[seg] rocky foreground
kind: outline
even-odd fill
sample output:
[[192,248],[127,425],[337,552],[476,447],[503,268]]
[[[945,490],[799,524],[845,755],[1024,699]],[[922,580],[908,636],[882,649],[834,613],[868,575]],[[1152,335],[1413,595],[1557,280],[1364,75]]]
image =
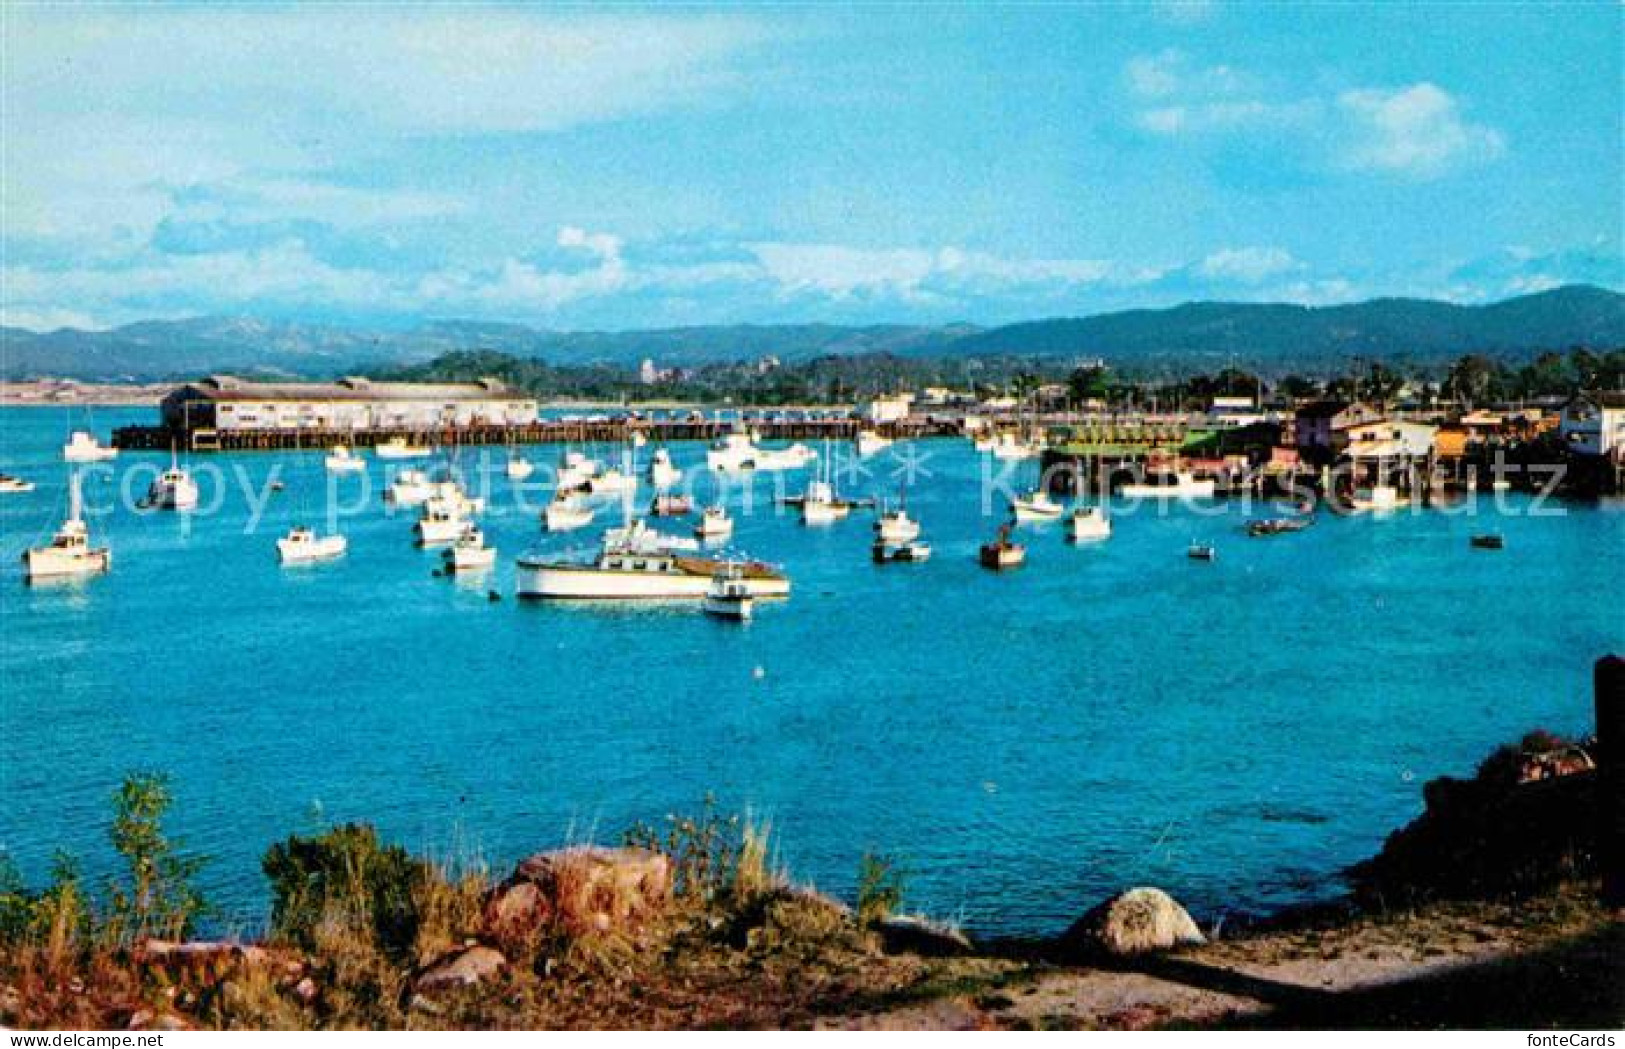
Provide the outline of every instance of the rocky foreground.
[[[959,930],[900,912],[904,888],[883,863],[866,863],[855,907],[795,884],[769,868],[766,831],[732,818],[679,819],[663,834],[637,829],[620,848],[577,847],[537,853],[500,880],[436,866],[380,841],[367,826],[346,826],[273,846],[264,862],[273,897],[273,930],[261,943],[203,942],[149,934],[163,915],[122,904],[97,914],[70,879],[37,894],[0,892],[0,1022],[9,1027],[142,1028],[1119,1028],[1245,1026],[1312,1028],[1615,1028],[1625,1022],[1625,913],[1601,902],[1596,813],[1604,787],[1586,750],[1537,735],[1488,759],[1473,780],[1429,784],[1429,810],[1354,872],[1351,897],[1244,929],[1206,929],[1162,890],[1135,887],[1087,911],[1063,935],[1040,941],[979,943]],[[174,860],[138,863],[147,897],[177,899]]]

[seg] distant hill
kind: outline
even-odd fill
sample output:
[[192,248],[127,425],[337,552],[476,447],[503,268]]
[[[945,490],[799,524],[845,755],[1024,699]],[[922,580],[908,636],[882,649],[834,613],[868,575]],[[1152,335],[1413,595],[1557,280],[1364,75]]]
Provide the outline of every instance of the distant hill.
[[1625,295],[1596,287],[1571,286],[1478,307],[1419,299],[1382,299],[1340,306],[1311,307],[1283,304],[1204,303],[1030,322],[989,329],[966,325],[739,325],[614,332],[556,332],[519,325],[455,320],[432,321],[404,331],[227,318],[140,322],[101,333],[65,329],[47,333],[0,327],[0,377],[17,378],[50,375],[92,380],[181,378],[216,371],[278,375],[333,375],[380,365],[423,362],[454,350],[488,350],[565,365],[601,362],[632,366],[647,356],[663,366],[689,366],[772,355],[788,362],[826,355],[889,353],[901,356],[989,357],[1011,355],[1103,357],[1120,366],[1202,366],[1231,359],[1261,369],[1342,367],[1352,355],[1431,364],[1471,351],[1511,357],[1549,348],[1625,346]]

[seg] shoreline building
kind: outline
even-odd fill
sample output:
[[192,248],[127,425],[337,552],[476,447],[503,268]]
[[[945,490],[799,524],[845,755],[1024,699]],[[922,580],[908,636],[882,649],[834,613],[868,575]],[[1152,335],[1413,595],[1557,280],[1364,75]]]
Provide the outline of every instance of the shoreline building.
[[470,383],[408,383],[376,381],[355,375],[327,383],[250,381],[227,375],[216,375],[176,388],[159,404],[164,427],[186,434],[213,431],[325,432],[364,431],[425,431],[452,428],[526,426],[538,421],[537,402],[492,378]]

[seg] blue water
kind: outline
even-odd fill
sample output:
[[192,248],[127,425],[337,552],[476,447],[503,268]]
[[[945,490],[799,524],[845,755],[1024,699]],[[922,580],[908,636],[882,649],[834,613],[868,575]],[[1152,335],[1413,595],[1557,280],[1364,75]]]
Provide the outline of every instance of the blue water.
[[[1337,873],[1418,812],[1427,778],[1469,771],[1490,748],[1533,727],[1589,732],[1591,660],[1625,648],[1625,514],[1618,505],[1566,505],[1559,516],[1528,516],[1525,497],[1498,519],[1441,513],[1322,520],[1305,533],[1250,541],[1237,531],[1244,512],[1122,515],[1108,544],[1074,549],[1054,526],[1027,531],[1029,565],[1001,576],[976,567],[974,549],[993,531],[980,506],[982,464],[965,442],[928,442],[908,499],[936,550],[930,564],[875,567],[867,560],[867,516],[818,532],[763,511],[740,520],[736,546],[788,566],[796,592],[743,628],[683,611],[521,605],[512,599],[512,556],[529,547],[583,547],[591,536],[546,538],[498,476],[486,530],[503,554],[495,578],[470,586],[430,577],[437,558],[412,546],[409,515],[387,516],[377,501],[343,523],[351,549],[344,561],[301,571],[278,567],[271,544],[296,516],[317,516],[327,482],[317,454],[196,456],[198,471],[239,469],[261,486],[274,467],[288,484],[252,533],[242,490],[226,492],[216,514],[146,516],[124,508],[92,515],[94,532],[114,545],[115,571],[77,586],[27,587],[16,558],[55,527],[66,501],[59,448],[71,421],[64,409],[0,410],[0,469],[38,480],[36,493],[0,496],[0,840],[36,882],[58,846],[79,853],[92,875],[109,869],[108,798],[126,769],[163,769],[175,782],[174,830],[213,859],[204,884],[234,922],[252,927],[266,912],[259,856],[286,833],[363,818],[414,849],[481,855],[496,868],[568,838],[610,840],[633,821],[696,808],[705,794],[769,818],[794,877],[849,895],[864,850],[893,854],[907,871],[911,905],[988,932],[1054,931],[1111,890],[1154,882],[1203,912],[1271,907],[1337,890]],[[86,492],[98,504],[124,482],[138,494],[162,457],[127,454]],[[1467,536],[1495,527],[1507,536],[1505,552],[1470,551]],[[152,411],[106,409],[90,420],[100,433]],[[895,457],[850,490],[887,494]],[[1185,559],[1193,537],[1219,544],[1214,565]],[[673,450],[691,472],[704,449],[690,444]]]

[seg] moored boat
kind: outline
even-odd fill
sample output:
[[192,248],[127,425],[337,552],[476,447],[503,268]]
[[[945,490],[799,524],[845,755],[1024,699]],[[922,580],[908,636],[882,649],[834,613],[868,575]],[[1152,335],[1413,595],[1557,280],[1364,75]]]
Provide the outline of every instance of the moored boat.
[[1469,538],[1471,548],[1498,550],[1503,549],[1505,545],[1504,537],[1497,533],[1475,535]]
[[188,511],[196,508],[199,500],[199,491],[196,483],[188,471],[180,467],[176,453],[172,450],[172,465],[160,474],[151,484],[145,497],[141,504],[142,508],[177,511]]
[[713,576],[702,605],[704,612],[711,616],[738,621],[749,620],[753,615],[755,598],[740,566],[730,561]]
[[409,507],[420,506],[434,494],[435,488],[424,471],[411,468],[399,470],[391,480],[390,485],[385,494],[386,502],[398,506]]
[[336,558],[347,552],[347,539],[338,533],[321,537],[308,527],[296,526],[276,542],[279,560],[284,564],[308,563]]
[[1070,516],[1067,527],[1067,538],[1073,542],[1101,541],[1109,538],[1112,533],[1112,522],[1101,507],[1077,507]]
[[722,505],[714,505],[703,511],[700,521],[695,529],[695,536],[704,542],[714,542],[724,540],[733,534],[734,522]]
[[534,471],[535,467],[529,460],[521,456],[511,453],[505,465],[505,473],[510,480],[521,481],[527,479]]
[[454,572],[467,572],[488,569],[494,565],[497,552],[496,548],[487,544],[482,530],[472,522],[467,522],[450,548],[443,551],[442,557],[448,570]]
[[[706,595],[716,574],[730,561],[672,553],[651,553],[618,545],[607,537],[599,553],[590,561],[557,560],[539,555],[524,555],[516,561],[517,595],[522,598],[564,600],[654,600],[701,599]],[[741,580],[752,597],[785,597],[790,593],[790,580],[780,569],[756,561],[737,562]]]
[[423,504],[421,515],[413,528],[420,546],[434,546],[454,542],[468,524],[467,518],[455,504],[439,497],[432,497]]
[[856,453],[861,457],[869,457],[883,451],[894,443],[892,439],[888,438],[873,430],[863,429],[858,432],[854,441]]
[[675,487],[683,478],[683,471],[675,466],[669,452],[664,448],[658,448],[652,453],[648,473],[648,481],[657,491]]
[[595,512],[592,508],[584,504],[579,497],[568,495],[561,495],[555,497],[543,511],[543,524],[548,532],[561,532],[574,530],[587,526],[592,522]]
[[353,452],[351,448],[346,445],[335,445],[324,458],[324,467],[328,472],[343,473],[364,472],[366,468],[366,463],[364,459]]
[[34,483],[13,475],[0,473],[0,494],[19,494],[31,492],[36,488]]
[[22,556],[25,576],[29,581],[73,577],[108,571],[111,566],[111,550],[107,547],[90,547],[88,526],[83,519],[78,475],[69,474],[69,509],[67,517],[47,546],[27,549]]
[[920,563],[928,560],[931,555],[931,546],[923,541],[912,540],[894,544],[878,540],[873,545],[871,551],[872,560],[877,564],[894,563]]
[[1165,470],[1146,474],[1145,480],[1124,484],[1119,491],[1126,498],[1166,498],[1187,499],[1210,498],[1216,494],[1216,483],[1211,479],[1197,479],[1190,471],[1178,470]]
[[656,495],[651,504],[650,513],[654,516],[683,516],[692,512],[693,506],[692,499],[686,495],[662,493]]
[[1035,522],[1052,521],[1061,517],[1065,507],[1054,501],[1043,489],[1036,489],[1024,495],[1014,498],[1009,506],[1016,522]]
[[877,542],[896,545],[910,542],[918,537],[921,531],[920,523],[908,515],[906,508],[900,506],[898,509],[882,513],[874,526],[874,530]]
[[1255,519],[1247,522],[1246,531],[1250,537],[1260,537],[1300,531],[1308,527],[1313,521],[1312,517],[1301,516],[1295,517]]
[[432,448],[425,445],[414,444],[401,437],[393,437],[377,444],[373,450],[378,459],[393,460],[429,457],[432,453]]
[[1188,559],[1212,562],[1216,560],[1216,547],[1212,545],[1193,541],[1187,548],[1187,555]]
[[1024,563],[1026,550],[1024,545],[1012,541],[1010,537],[1011,525],[1007,523],[1001,527],[995,539],[991,542],[982,545],[979,550],[979,561],[982,566],[994,570],[1004,570],[1020,566]]
[[784,449],[768,449],[760,447],[749,432],[733,432],[724,435],[707,450],[707,467],[714,472],[779,471],[805,467],[818,458],[818,453],[803,444],[795,443]]
[[117,457],[119,449],[101,445],[93,435],[86,431],[73,431],[63,449],[63,460],[70,463],[85,463],[111,460]]

